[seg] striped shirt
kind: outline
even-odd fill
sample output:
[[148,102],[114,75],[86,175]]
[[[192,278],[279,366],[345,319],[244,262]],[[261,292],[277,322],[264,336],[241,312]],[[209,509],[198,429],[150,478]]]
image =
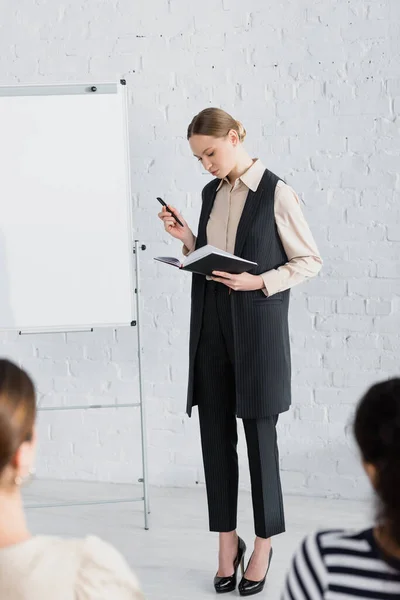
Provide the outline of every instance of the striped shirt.
[[351,600],[355,599],[400,600],[400,559],[386,556],[376,542],[371,528],[357,533],[341,530],[334,530],[319,532],[306,538],[296,553],[286,580],[285,589],[280,600]]

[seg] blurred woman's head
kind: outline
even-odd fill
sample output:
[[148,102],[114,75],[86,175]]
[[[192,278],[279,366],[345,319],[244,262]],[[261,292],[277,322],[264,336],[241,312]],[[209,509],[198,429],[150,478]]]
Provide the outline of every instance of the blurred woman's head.
[[361,400],[358,406],[354,423],[354,433],[361,452],[365,468],[379,499],[378,522],[383,525],[394,542],[400,546],[400,379],[396,378],[373,385]]
[[29,474],[33,464],[35,451],[35,432],[36,402],[34,385],[28,374],[12,362],[0,358],[0,494],[15,490]]
[[242,151],[241,145],[244,140],[246,135],[246,131],[241,123],[233,118],[230,114],[219,108],[207,108],[196,115],[192,120],[187,131],[187,137],[194,155],[212,175],[221,179],[226,178],[235,167]]

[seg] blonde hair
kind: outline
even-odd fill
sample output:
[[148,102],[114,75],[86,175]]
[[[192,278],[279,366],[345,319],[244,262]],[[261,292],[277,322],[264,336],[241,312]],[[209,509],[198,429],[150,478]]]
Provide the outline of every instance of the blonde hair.
[[246,131],[241,122],[236,120],[229,114],[223,110],[218,108],[207,108],[196,115],[192,120],[187,131],[187,137],[188,141],[193,135],[206,135],[218,138],[225,137],[232,129],[238,133],[239,141],[242,143],[246,136]]

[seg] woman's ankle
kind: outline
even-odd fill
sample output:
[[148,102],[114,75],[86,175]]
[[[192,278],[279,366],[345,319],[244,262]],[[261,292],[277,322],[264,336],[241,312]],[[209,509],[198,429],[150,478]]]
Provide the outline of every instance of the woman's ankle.
[[260,548],[258,549],[263,549],[270,548],[271,546],[271,538],[264,538],[257,536],[256,535],[254,546],[255,549]]
[[230,541],[234,539],[236,540],[238,537],[236,530],[231,530],[233,531],[225,532],[220,532],[219,535],[221,541]]

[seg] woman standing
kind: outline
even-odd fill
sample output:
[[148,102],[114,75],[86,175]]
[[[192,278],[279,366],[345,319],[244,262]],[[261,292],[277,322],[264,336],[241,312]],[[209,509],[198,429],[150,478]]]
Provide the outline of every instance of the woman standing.
[[238,482],[237,435],[237,416],[243,420],[249,461],[256,538],[253,553],[239,587],[241,595],[253,595],[263,589],[272,554],[270,537],[285,531],[276,431],[277,416],[289,408],[291,401],[290,382],[291,376],[288,322],[289,288],[319,273],[322,262],[294,191],[256,159],[252,159],[243,146],[245,131],[241,124],[221,109],[209,108],[195,116],[189,126],[187,136],[193,154],[215,178],[204,187],[197,239],[182,217],[171,207],[183,224],[179,225],[164,208],[159,215],[167,232],[184,243],[183,253],[187,254],[208,243],[258,264],[251,272],[236,275],[214,271],[211,279],[194,273],[192,278],[189,373],[187,412],[190,417],[193,405],[198,406],[209,513],[210,530],[219,532],[219,565],[214,584],[217,593],[235,590],[238,565],[243,563],[246,546],[236,533]]

